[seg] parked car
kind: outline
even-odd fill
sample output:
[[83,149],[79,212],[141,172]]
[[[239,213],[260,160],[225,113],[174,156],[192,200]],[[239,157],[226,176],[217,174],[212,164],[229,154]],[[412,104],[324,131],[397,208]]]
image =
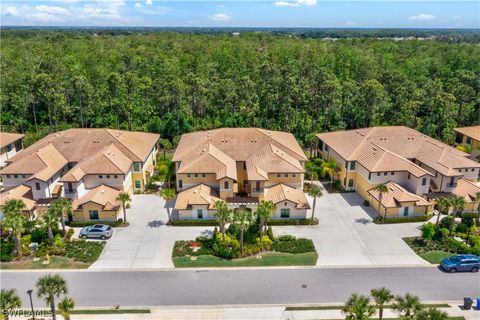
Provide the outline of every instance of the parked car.
[[456,255],[449,258],[442,259],[441,266],[445,271],[452,273],[459,271],[464,271],[477,272],[480,267],[480,257],[474,255],[468,254],[464,254],[460,255]]
[[79,237],[84,239],[89,238],[98,238],[104,240],[111,237],[113,234],[113,230],[111,226],[102,224],[95,224],[97,225],[89,226],[85,227],[81,229],[79,236]]

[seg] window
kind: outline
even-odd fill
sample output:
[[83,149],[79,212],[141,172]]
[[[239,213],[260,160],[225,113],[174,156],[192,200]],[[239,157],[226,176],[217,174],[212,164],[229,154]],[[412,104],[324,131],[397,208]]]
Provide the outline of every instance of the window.
[[10,178],[10,175],[8,174],[5,176],[8,178]]
[[191,176],[191,174],[187,173],[187,177],[190,178]]
[[73,186],[71,182],[68,182],[67,187],[68,185],[68,192],[71,193],[73,192]]
[[114,178],[117,179],[118,177],[118,175],[114,175]]
[[261,186],[260,183],[260,181],[256,181],[256,191],[259,191]]
[[182,189],[183,187],[183,182],[184,181],[180,180],[178,182],[178,188]]
[[197,178],[198,178],[198,174],[194,174],[194,177]]
[[277,174],[277,177],[281,177],[281,174]]
[[329,150],[328,145],[325,144],[324,147],[325,145],[325,149],[323,150],[328,151]]
[[40,190],[40,183],[36,182],[35,185],[36,190]]
[[350,170],[355,170],[356,163],[354,162],[356,161],[352,161],[351,163],[350,161]]
[[288,174],[283,175],[286,177],[288,177]]
[[103,175],[99,175],[99,179],[103,179]]
[[354,180],[353,179],[349,179],[348,186],[349,188],[353,188],[354,184]]
[[408,216],[409,214],[409,207],[404,207],[403,212],[403,216]]
[[202,178],[206,178],[206,174],[204,172],[202,175]]
[[425,186],[427,181],[427,178],[423,178],[422,181],[422,186]]
[[295,172],[293,175],[292,173],[292,177],[296,177],[296,176]]
[[281,211],[281,218],[289,218],[290,216],[290,209],[288,208],[282,208]]
[[140,163],[133,163],[133,171],[138,172],[140,171]]
[[395,173],[396,172],[391,172],[391,175],[394,175]]
[[384,172],[384,176],[387,176],[388,174],[388,172]]
[[466,140],[466,144],[470,145],[472,143],[472,139],[469,137],[467,137]]
[[224,181],[224,189],[229,189],[229,182],[228,181]]
[[408,177],[408,180],[410,180],[411,174],[409,172],[407,179]]
[[106,178],[109,179],[110,177],[110,175],[106,175]]
[[136,189],[140,189],[141,187],[141,181],[139,180],[135,180],[135,187]]
[[10,144],[11,145],[7,145],[7,152],[10,152],[12,149],[12,145]]
[[369,172],[368,178],[370,181],[371,177],[371,173]]
[[475,169],[473,168],[471,170],[473,173]]
[[21,178],[26,178],[26,175],[24,174],[20,175],[23,177]]
[[18,175],[16,174],[14,174],[14,178],[18,178]]
[[377,176],[380,176],[382,174],[379,172],[378,171]]
[[243,162],[243,169],[246,170],[246,162]]
[[203,209],[197,209],[197,218],[199,219],[203,219]]
[[99,219],[98,210],[89,210],[89,216],[90,220],[97,220]]

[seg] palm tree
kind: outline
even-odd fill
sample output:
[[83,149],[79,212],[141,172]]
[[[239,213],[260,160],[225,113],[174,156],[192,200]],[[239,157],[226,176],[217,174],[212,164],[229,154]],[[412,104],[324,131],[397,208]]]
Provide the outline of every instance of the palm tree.
[[131,201],[131,198],[129,194],[125,192],[121,192],[117,195],[116,200],[117,201],[121,202],[124,216],[124,224],[128,223],[127,222],[126,213],[126,203]]
[[446,197],[442,197],[437,200],[438,209],[439,213],[437,217],[436,224],[434,225],[438,226],[440,219],[441,214],[448,214],[451,204],[450,199]]
[[59,298],[61,295],[65,295],[69,292],[66,283],[66,282],[62,276],[58,274],[54,275],[48,274],[39,278],[36,284],[37,292],[37,296],[45,299],[46,304],[50,306],[52,314],[52,319],[56,320],[56,314],[55,297]]
[[275,210],[275,206],[272,201],[266,201],[262,200],[257,207],[256,214],[259,218],[260,222],[260,238],[264,237],[263,236],[264,229],[266,234],[268,222],[272,216]]
[[62,301],[60,301],[58,305],[58,309],[62,315],[65,320],[70,320],[70,311],[74,309],[75,305],[74,301],[73,299],[69,297],[65,297]]
[[244,231],[249,224],[251,223],[252,219],[252,214],[251,212],[241,208],[238,211],[233,214],[233,223],[237,224],[239,226],[240,230],[240,250],[242,254],[243,252],[243,245]]
[[308,190],[308,194],[312,197],[313,197],[312,213],[311,217],[311,221],[315,220],[314,219],[314,216],[316,204],[316,201],[317,197],[321,197],[323,194],[319,187],[314,185],[311,185],[310,189]]
[[342,309],[342,313],[346,315],[345,320],[366,320],[371,319],[375,312],[375,308],[371,303],[370,305],[370,300],[368,296],[360,295],[353,293],[348,299]]
[[227,223],[231,221],[232,217],[232,212],[228,207],[227,203],[223,200],[219,200],[214,203],[214,209],[215,207],[216,211],[214,214],[219,224],[220,229],[222,234],[222,240],[225,241],[225,227]]
[[383,287],[379,288],[373,289],[371,291],[371,295],[375,302],[379,311],[379,320],[382,320],[383,316],[384,305],[390,302],[394,297],[391,292],[387,288]]
[[323,177],[329,176],[330,178],[330,185],[334,185],[333,184],[334,175],[338,168],[338,165],[333,161],[326,161],[328,162],[323,162],[321,165],[321,173]]
[[52,201],[51,206],[51,208],[57,211],[61,221],[62,229],[64,235],[66,234],[65,219],[65,217],[72,213],[72,206],[71,201],[66,198],[62,197],[56,199]]
[[25,218],[22,211],[25,207],[24,201],[15,199],[11,199],[6,201],[3,207],[3,211],[4,215],[2,223],[2,227],[6,230],[8,230],[10,234],[14,236],[15,242],[15,251],[18,256],[21,256],[20,245],[20,237],[22,233],[25,229],[24,226],[25,222]]
[[429,309],[425,309],[418,312],[415,319],[418,320],[445,320],[449,319],[449,317],[447,313],[443,311],[439,310],[435,308],[427,308]]
[[465,199],[462,197],[458,196],[454,196],[450,198],[450,203],[453,210],[452,211],[452,223],[450,227],[449,237],[450,236],[451,236],[453,232],[453,228],[455,223],[455,214],[460,211],[463,211],[465,207]]
[[395,301],[393,305],[393,309],[399,313],[402,319],[414,319],[417,313],[421,310],[422,306],[418,297],[409,293],[407,293],[404,297],[400,296],[395,297]]
[[[376,190],[379,194],[379,198],[378,203],[379,201],[378,207],[378,211],[380,215],[381,213],[381,205],[383,198],[383,196],[384,194],[389,192],[389,191],[388,187],[384,184],[379,184],[373,189]],[[387,211],[385,210],[383,218],[385,221],[386,217]]]
[[170,188],[165,188],[160,191],[160,196],[164,199],[166,203],[165,205],[167,209],[168,219],[170,223],[171,217],[170,208],[168,204],[169,201],[175,197],[175,190]]
[[58,227],[59,219],[59,215],[55,208],[50,207],[44,214],[42,218],[43,225],[47,228],[48,236],[50,244],[53,244],[53,229]]
[[12,309],[19,308],[21,307],[21,300],[17,293],[15,289],[1,289],[0,294],[0,307],[5,320],[9,320],[9,313],[10,313]]

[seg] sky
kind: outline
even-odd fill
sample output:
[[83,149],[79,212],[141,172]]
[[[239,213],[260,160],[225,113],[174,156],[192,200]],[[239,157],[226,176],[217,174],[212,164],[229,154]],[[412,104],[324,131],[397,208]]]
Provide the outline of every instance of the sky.
[[381,1],[303,0],[290,0],[256,1],[252,0],[234,1],[203,1],[119,0],[62,0],[10,1],[0,0],[0,25],[5,26],[127,26],[150,27],[271,27],[367,28],[480,28],[480,0],[458,1],[416,1],[412,0],[396,1],[385,0]]

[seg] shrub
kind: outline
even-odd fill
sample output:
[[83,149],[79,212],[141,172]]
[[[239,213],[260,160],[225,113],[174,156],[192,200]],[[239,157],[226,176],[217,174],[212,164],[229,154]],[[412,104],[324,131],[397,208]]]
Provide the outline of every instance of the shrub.
[[273,242],[268,236],[263,236],[261,240],[259,237],[256,238],[255,243],[258,247],[264,250],[270,250]]
[[422,233],[422,238],[424,239],[431,240],[434,236],[436,231],[435,226],[431,223],[427,223],[423,225],[422,225],[421,229]]
[[117,227],[123,223],[123,221],[122,219],[118,219],[118,220],[113,222],[111,221],[77,221],[69,222],[68,225],[73,228],[74,227],[82,227],[91,226],[97,224],[103,224],[108,225],[113,227]]
[[422,216],[404,217],[395,217],[384,219],[381,217],[376,217],[374,220],[375,223],[380,224],[391,224],[400,223],[419,222],[423,222],[428,221],[431,217],[431,215],[420,215]]
[[315,252],[315,247],[312,240],[308,239],[300,238],[299,239],[289,240],[278,240],[273,242],[272,247],[274,251],[290,253],[296,254],[300,253]]
[[446,228],[444,228],[436,227],[434,237],[433,235],[433,240],[439,240],[444,238],[448,236],[449,232],[450,231]]
[[191,248],[191,245],[192,241],[184,241],[180,240],[182,241],[175,241],[172,253],[172,256],[175,257],[181,256],[192,255],[193,251]]
[[62,256],[65,255],[65,246],[59,247],[55,245],[50,245],[46,242],[44,242],[40,244],[35,252],[35,256],[38,257],[44,257],[47,255],[51,256],[52,255]]
[[0,243],[0,261],[10,261],[14,259],[15,255],[14,251],[15,245],[14,241],[12,240],[8,241],[3,239]]
[[20,241],[20,249],[23,256],[29,256],[31,253],[30,247],[29,246],[31,242],[31,235],[23,235]]
[[126,203],[125,207],[126,209],[130,209],[131,208],[131,204],[130,203]]
[[40,244],[48,239],[48,234],[44,229],[36,228],[32,230],[31,237],[31,242],[35,242]]
[[230,259],[233,258],[238,257],[240,253],[240,248],[239,241],[231,237],[227,234],[225,236],[225,241],[216,241],[213,245],[213,249],[212,247],[213,254],[219,257]]
[[65,254],[68,258],[72,258],[73,260],[80,261],[86,263],[91,263],[97,260],[103,249],[105,245],[105,241],[99,242],[88,241],[82,240],[74,240],[66,243]]
[[72,238],[74,234],[74,229],[70,228],[69,228],[66,233],[65,237],[67,241],[70,241]]
[[292,235],[283,235],[279,236],[277,240],[280,241],[292,241],[296,240],[296,237]]
[[243,249],[243,253],[240,255],[243,257],[245,257],[253,255],[258,253],[262,251],[262,247],[260,245],[252,244],[245,244]]
[[267,236],[271,239],[270,240],[274,241],[273,230],[271,226],[268,226],[267,232]]
[[314,218],[314,220],[308,219],[294,219],[276,220],[272,220],[267,223],[271,226],[277,226],[296,225],[318,225],[319,222],[317,218]]
[[172,220],[168,222],[168,225],[177,226],[218,226],[218,222],[214,220]]
[[458,224],[457,224],[455,228],[455,232],[460,233],[466,233],[468,230],[468,226],[464,223],[463,222]]
[[454,221],[452,217],[450,216],[446,216],[448,217],[444,217],[440,222],[438,226],[441,228],[451,229],[450,228],[451,226]]

